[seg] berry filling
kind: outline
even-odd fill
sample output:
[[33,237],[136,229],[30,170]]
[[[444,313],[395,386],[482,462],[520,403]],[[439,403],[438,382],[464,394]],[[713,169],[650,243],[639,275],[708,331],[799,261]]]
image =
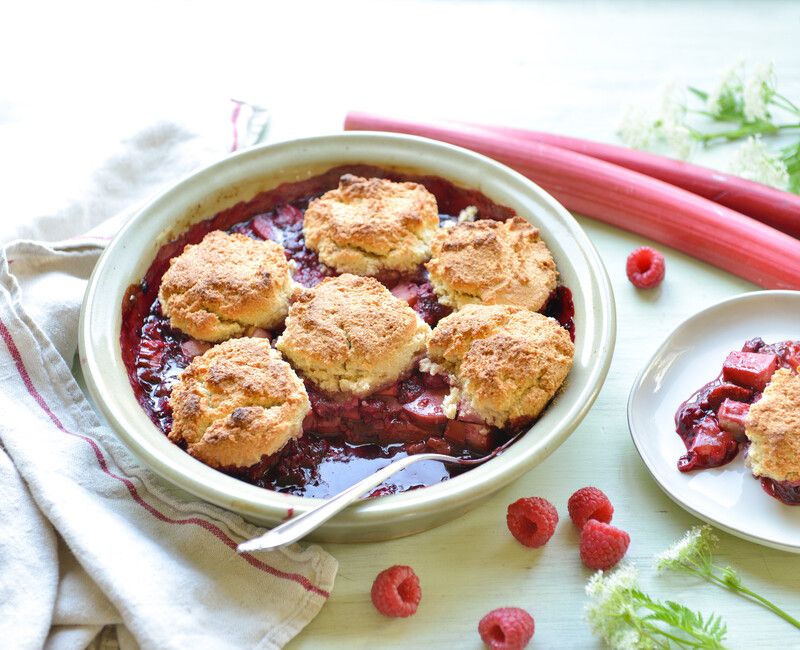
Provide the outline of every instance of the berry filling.
[[[491,428],[467,409],[460,409],[456,420],[447,420],[441,405],[450,388],[445,378],[424,373],[415,368],[407,377],[362,399],[325,395],[306,381],[312,409],[303,424],[304,436],[288,443],[281,451],[248,468],[226,468],[226,472],[261,487],[301,496],[328,497],[404,455],[433,451],[469,458],[486,454],[513,436],[525,423],[515,423],[503,429]],[[293,278],[308,288],[337,273],[320,262],[315,252],[306,248],[302,230],[304,213],[309,201],[335,186],[344,172],[421,182],[437,197],[441,222],[455,221],[460,211],[471,205],[477,206],[481,218],[508,219],[513,213],[477,192],[459,188],[438,177],[397,177],[377,168],[362,166],[335,169],[306,181],[282,185],[190,227],[178,239],[163,246],[140,283],[129,288],[122,305],[123,321],[120,339],[123,359],[136,397],[153,422],[166,434],[172,428],[172,415],[168,400],[173,385],[190,361],[213,346],[172,329],[157,300],[158,288],[171,258],[179,254],[187,244],[197,244],[209,231],[220,229],[281,243],[293,264]],[[439,303],[422,265],[412,274],[389,273],[377,279],[408,304],[432,327],[452,310]],[[432,461],[419,463],[402,471],[371,493],[377,495],[399,492],[435,484],[463,471]],[[542,312],[558,320],[574,339],[572,292],[561,286],[554,291]],[[257,328],[248,335],[274,339],[280,332]]]
[[[797,371],[800,357],[800,341],[789,341],[767,344],[760,338],[754,338],[744,343],[741,351],[732,351],[726,359],[719,377],[702,387],[680,406],[675,415],[676,431],[683,441],[687,451],[678,461],[678,468],[681,472],[720,466],[732,461],[748,444],[745,432],[745,421],[751,405],[759,399],[773,374],[779,367]],[[760,482],[767,493],[789,505],[800,505],[800,484],[761,477]]]

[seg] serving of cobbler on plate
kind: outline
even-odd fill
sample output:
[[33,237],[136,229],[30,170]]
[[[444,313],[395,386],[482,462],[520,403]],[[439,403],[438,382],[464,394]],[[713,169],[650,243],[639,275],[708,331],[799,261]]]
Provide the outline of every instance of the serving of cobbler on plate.
[[701,388],[682,404],[675,415],[676,430],[688,450],[678,461],[678,467],[682,472],[724,465],[734,459],[741,449],[745,450],[747,464],[766,492],[787,505],[800,505],[800,373],[800,341],[786,341],[768,344],[758,337],[746,342],[740,351],[732,351],[724,361],[721,375]]
[[[352,164],[300,182],[284,184],[193,225],[159,250],[141,282],[130,287],[123,302],[121,346],[131,385],[141,406],[170,440],[203,463],[258,486],[300,496],[327,497],[403,455],[434,451],[468,458],[485,455],[534,422],[560,389],[573,364],[574,328],[571,292],[559,284],[556,263],[536,227],[477,191],[461,188],[439,177],[403,174]],[[433,461],[406,468],[372,494],[400,492],[445,481],[458,471]]]

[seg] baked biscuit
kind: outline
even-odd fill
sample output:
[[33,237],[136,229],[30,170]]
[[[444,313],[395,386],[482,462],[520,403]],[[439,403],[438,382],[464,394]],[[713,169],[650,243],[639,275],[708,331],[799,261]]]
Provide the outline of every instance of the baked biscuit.
[[439,225],[437,204],[434,196],[421,185],[409,182],[398,183],[378,178],[365,179],[351,175],[341,176],[338,189],[332,190],[310,203],[305,213],[303,229],[306,245],[317,252],[323,263],[341,272],[372,276],[388,270],[411,271],[430,257],[430,242]]
[[536,418],[562,384],[572,365],[574,346],[568,333],[555,320],[521,307],[508,305],[469,305],[441,320],[433,332],[428,344],[428,356],[433,363],[441,366],[455,378],[455,385],[460,392],[461,406],[477,413],[486,423],[500,427],[510,424],[516,424]]
[[537,311],[541,309],[556,286],[558,276],[555,263],[548,248],[540,238],[538,229],[518,216],[504,221],[487,219],[461,222],[450,228],[439,231],[432,241],[432,259],[426,264],[433,287],[442,303],[457,310],[470,303],[494,304],[513,304]]
[[270,240],[261,241],[239,234],[230,234],[220,231],[211,231],[198,245],[187,245],[181,254],[170,261],[170,265],[163,277],[159,291],[159,298],[164,314],[169,317],[171,326],[201,340],[215,342],[250,333],[256,327],[267,329],[280,325],[288,310],[288,300],[295,286],[289,272],[289,265],[282,246]]
[[263,456],[277,453],[289,440],[301,436],[303,420],[311,408],[303,382],[266,339],[245,337],[224,342],[212,348],[192,361],[173,388],[170,399],[173,415],[173,425],[168,437],[174,442],[184,441],[190,454],[213,468],[248,467],[260,461]]
[[777,481],[800,481],[800,376],[787,369],[779,369],[774,373],[761,398],[751,406],[745,421],[745,432],[750,442],[747,458],[754,475],[761,477],[767,477]]
[[345,274],[334,278],[327,278],[315,287],[304,291],[291,306],[286,322],[286,329],[276,342],[276,346],[304,376],[329,393],[348,393],[358,396],[367,395],[394,382],[411,367],[424,350],[430,329],[406,303],[392,295],[382,284],[373,278]]

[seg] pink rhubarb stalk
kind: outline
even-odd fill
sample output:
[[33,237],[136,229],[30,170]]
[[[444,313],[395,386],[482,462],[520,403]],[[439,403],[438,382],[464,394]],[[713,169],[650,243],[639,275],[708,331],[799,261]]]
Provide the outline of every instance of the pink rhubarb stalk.
[[513,168],[538,184],[571,210],[655,240],[766,288],[800,289],[800,240],[719,204],[665,182],[605,161],[540,142],[527,141],[467,125],[437,122],[425,123],[380,117],[359,113],[349,113],[344,128],[351,130],[375,130],[413,134],[451,143],[486,155]]

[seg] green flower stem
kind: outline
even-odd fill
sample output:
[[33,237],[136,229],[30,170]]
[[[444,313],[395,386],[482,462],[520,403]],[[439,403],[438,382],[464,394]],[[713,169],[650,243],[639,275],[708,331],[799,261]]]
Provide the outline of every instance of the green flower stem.
[[[790,112],[793,112],[800,115],[800,107],[799,107],[786,97],[780,93],[774,92],[771,102],[780,107]],[[774,100],[776,99],[780,100],[777,102]]]
[[752,135],[773,135],[788,129],[796,129],[800,128],[800,123],[779,124],[778,125],[762,122],[751,124],[747,124],[735,129],[710,133],[703,133],[696,130],[691,130],[691,134],[693,138],[705,144],[715,140],[726,140],[731,141]]
[[[744,595],[748,597],[772,612],[800,630],[800,621],[767,599],[740,584],[732,584],[719,577],[714,573],[709,573],[707,576],[703,574],[697,574],[702,577],[706,577],[711,581],[724,587],[730,591]],[[712,569],[722,570],[719,566],[712,565]]]

